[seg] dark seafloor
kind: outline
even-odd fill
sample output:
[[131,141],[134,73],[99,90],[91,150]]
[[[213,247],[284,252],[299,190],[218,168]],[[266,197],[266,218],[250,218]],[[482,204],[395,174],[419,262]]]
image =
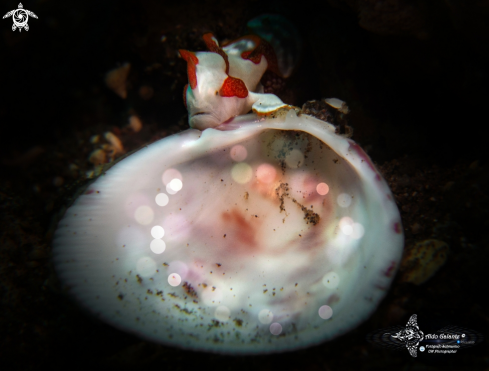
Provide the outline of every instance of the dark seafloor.
[[[38,370],[48,365],[48,370],[127,369],[189,370],[209,367],[222,370],[438,370],[489,370],[489,348],[487,341],[453,355],[412,358],[407,351],[395,352],[368,344],[366,334],[385,326],[405,325],[411,314],[417,314],[420,327],[425,333],[448,324],[468,327],[489,336],[488,272],[489,256],[489,182],[486,132],[489,102],[489,1],[442,0],[424,1],[390,0],[325,0],[321,6],[311,2],[255,1],[80,1],[39,0],[23,2],[24,8],[33,11],[39,19],[29,18],[30,31],[12,31],[12,18],[0,21],[0,167],[0,370]],[[50,260],[52,237],[58,215],[85,182],[87,171],[101,172],[88,157],[105,142],[93,143],[93,137],[110,131],[121,139],[125,153],[188,127],[181,93],[187,81],[185,62],[178,57],[177,49],[206,50],[201,35],[212,30],[220,41],[245,35],[247,20],[264,13],[282,14],[298,27],[305,45],[301,64],[280,94],[290,103],[300,106],[308,100],[335,97],[346,101],[351,111],[347,123],[354,128],[353,138],[365,148],[390,184],[401,212],[406,241],[404,265],[383,302],[371,318],[356,329],[335,340],[294,352],[262,356],[225,356],[187,351],[146,342],[92,319],[64,294]],[[117,96],[103,81],[107,72],[128,62],[131,66],[127,81],[127,99]],[[413,246],[430,238],[450,246],[431,256]],[[143,125],[138,133],[127,127],[129,116],[138,115]],[[0,8],[2,15],[18,6],[16,1],[2,1]],[[435,275],[421,284],[424,268]]]

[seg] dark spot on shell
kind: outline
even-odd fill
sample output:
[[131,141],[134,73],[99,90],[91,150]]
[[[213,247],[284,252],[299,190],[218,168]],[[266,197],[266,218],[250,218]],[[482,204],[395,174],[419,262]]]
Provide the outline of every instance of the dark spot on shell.
[[393,275],[396,265],[396,262],[392,260],[389,266],[384,273],[385,276],[389,278],[390,277]]
[[183,283],[182,287],[189,296],[192,297],[197,298],[197,293],[192,286],[188,282],[184,282],[184,285]]
[[396,222],[394,225],[394,229],[395,233],[400,234],[402,233],[402,230],[400,222]]

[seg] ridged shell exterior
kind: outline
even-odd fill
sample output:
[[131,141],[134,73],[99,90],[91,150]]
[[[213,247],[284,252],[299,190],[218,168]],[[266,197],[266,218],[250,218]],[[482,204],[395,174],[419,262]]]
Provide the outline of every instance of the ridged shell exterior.
[[[402,254],[403,236],[399,213],[387,185],[367,156],[355,142],[335,134],[332,125],[293,111],[267,118],[246,115],[216,129],[188,130],[151,144],[116,164],[90,186],[67,211],[59,225],[54,238],[54,258],[57,272],[71,294],[97,317],[123,330],[153,341],[179,347],[222,353],[270,353],[306,347],[338,336],[356,326],[372,313],[390,285]],[[171,174],[181,181],[181,189],[168,194],[164,174]],[[155,254],[150,246],[158,239],[164,242],[165,250]],[[169,202],[161,207],[155,199],[162,193],[167,194]],[[317,192],[321,183],[328,184],[328,194]],[[152,233],[154,226],[164,228],[164,236]],[[246,149],[246,158],[235,155],[242,148]]]

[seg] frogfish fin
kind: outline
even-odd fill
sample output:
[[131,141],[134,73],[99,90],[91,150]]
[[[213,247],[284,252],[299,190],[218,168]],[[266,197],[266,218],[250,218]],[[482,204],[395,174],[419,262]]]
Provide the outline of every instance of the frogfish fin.
[[252,111],[259,115],[263,115],[267,116],[272,114],[283,108],[287,108],[291,109],[294,107],[289,105],[282,102],[276,95],[272,94],[268,94],[250,93],[251,97],[250,98],[255,102],[252,106]]
[[180,49],[179,52],[182,57],[187,63],[187,70],[188,78],[191,88],[194,89],[197,87],[197,83],[196,66],[197,65],[199,61],[195,53],[186,50]]

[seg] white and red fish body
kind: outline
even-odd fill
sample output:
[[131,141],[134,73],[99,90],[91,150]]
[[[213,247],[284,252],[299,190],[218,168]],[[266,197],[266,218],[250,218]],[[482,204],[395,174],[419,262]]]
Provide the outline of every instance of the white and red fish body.
[[187,68],[189,83],[184,88],[184,98],[189,114],[189,126],[201,130],[211,127],[215,127],[239,115],[247,113],[252,110],[259,115],[268,115],[282,108],[290,106],[280,100],[276,95],[263,93],[263,86],[259,83],[267,68],[278,75],[282,75],[279,70],[275,53],[270,45],[258,36],[254,35],[245,36],[221,48],[213,35],[209,33],[202,36],[210,52],[191,52],[184,50],[180,50],[180,54],[187,62]]

